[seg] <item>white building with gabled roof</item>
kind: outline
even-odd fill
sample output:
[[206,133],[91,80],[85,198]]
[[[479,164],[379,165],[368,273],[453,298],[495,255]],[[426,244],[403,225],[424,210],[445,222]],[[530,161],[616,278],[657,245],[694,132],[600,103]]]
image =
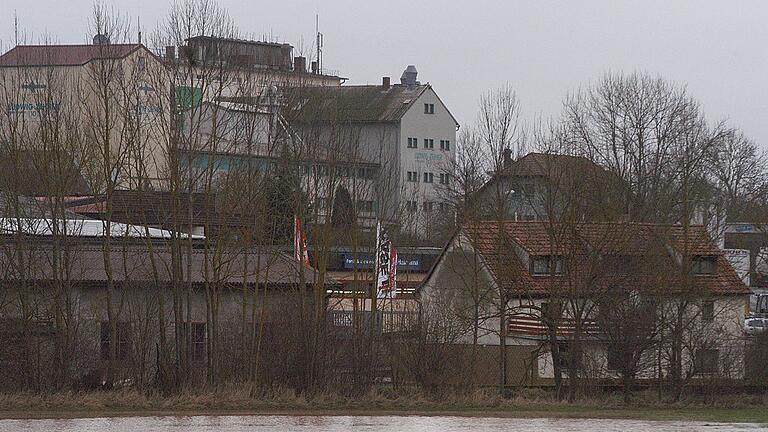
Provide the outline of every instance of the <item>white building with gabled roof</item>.
[[343,126],[346,130],[346,147],[365,154],[366,159],[374,159],[381,165],[375,207],[380,219],[403,222],[403,229],[425,239],[431,236],[431,229],[440,218],[453,218],[453,212],[445,201],[447,189],[452,182],[451,169],[456,153],[455,139],[459,124],[432,86],[416,81],[416,68],[410,65],[403,74],[400,84],[391,84],[389,77],[383,77],[381,85],[344,85],[337,87],[292,89],[287,95],[287,110],[286,117],[300,130],[306,132],[317,126],[326,132],[317,133],[320,140],[329,139],[328,135],[339,136],[337,131]]

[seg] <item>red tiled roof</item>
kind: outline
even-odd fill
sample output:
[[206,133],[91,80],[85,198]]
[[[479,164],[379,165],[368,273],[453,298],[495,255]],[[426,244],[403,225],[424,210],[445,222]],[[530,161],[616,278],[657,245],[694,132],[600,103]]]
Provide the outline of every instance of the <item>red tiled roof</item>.
[[[484,221],[465,226],[464,230],[473,246],[483,257],[496,281],[505,285],[507,290],[518,295],[546,296],[558,291],[569,290],[599,289],[617,285],[651,289],[662,289],[661,287],[679,287],[686,283],[671,252],[679,256],[703,255],[717,257],[716,273],[712,275],[699,275],[688,278],[695,288],[721,294],[744,294],[749,292],[726,259],[711,241],[704,226],[692,226],[686,231],[682,226],[638,223],[585,223],[569,226],[546,222]],[[515,247],[523,249],[530,255],[561,255],[566,257],[567,269],[565,275],[532,275],[515,251]],[[642,270],[624,272],[614,271],[589,256],[596,252],[601,256],[610,255],[636,257],[646,265]]]
[[496,221],[480,221],[465,227],[465,231],[473,237],[474,241],[486,251],[492,251],[499,233],[513,241],[532,255],[562,254],[571,249],[587,247],[591,249],[631,255],[643,254],[655,239],[668,243],[678,252],[699,255],[721,255],[722,253],[710,239],[705,227],[701,226],[689,226],[686,232],[683,226],[627,222],[606,222],[580,223],[576,225],[552,223],[545,221],[510,221],[501,222],[501,231]]
[[74,66],[83,65],[95,59],[116,59],[123,58],[143,46],[139,44],[111,44],[109,45],[19,45],[0,56],[0,66]]

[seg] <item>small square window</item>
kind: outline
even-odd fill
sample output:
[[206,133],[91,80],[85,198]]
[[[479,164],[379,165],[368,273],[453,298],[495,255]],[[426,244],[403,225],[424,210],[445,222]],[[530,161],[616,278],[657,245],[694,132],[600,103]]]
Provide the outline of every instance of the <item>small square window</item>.
[[547,255],[541,256],[531,256],[530,271],[532,275],[538,275],[561,274],[563,271],[563,259],[559,256],[552,257]]
[[418,146],[418,139],[409,137],[408,139],[407,137],[407,147],[410,148],[417,148]]
[[430,104],[426,103],[424,105],[424,113],[427,114],[434,114],[434,104]]
[[411,213],[416,212],[417,208],[417,202],[415,201],[407,201],[406,204],[406,210]]
[[424,183],[433,183],[434,174],[430,172],[425,172],[424,175]]
[[434,203],[431,201],[424,201],[423,206],[423,210],[426,212],[431,212],[433,209]]
[[414,171],[408,171],[407,174],[407,181],[410,182],[418,182],[419,180],[418,173]]
[[692,259],[691,264],[691,272],[696,275],[709,275],[714,274],[716,270],[716,266],[717,258],[713,256],[697,256]]
[[370,213],[374,211],[375,206],[373,201],[369,200],[358,200],[357,203],[357,210],[360,212],[365,212]]
[[450,149],[450,141],[448,140],[440,140],[440,149],[444,151],[449,151]]

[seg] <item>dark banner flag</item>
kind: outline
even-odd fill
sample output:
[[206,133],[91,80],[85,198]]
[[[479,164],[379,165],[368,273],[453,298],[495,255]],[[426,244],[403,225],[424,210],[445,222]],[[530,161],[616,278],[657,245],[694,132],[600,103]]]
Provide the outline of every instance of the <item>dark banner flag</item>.
[[310,268],[310,263],[307,248],[307,244],[306,233],[302,230],[300,217],[295,216],[294,243],[294,251],[295,259],[306,266]]
[[382,227],[380,221],[377,225],[376,258],[376,262],[375,266],[376,272],[376,290],[378,298],[391,298],[395,297],[396,291],[397,255],[396,249],[392,244],[388,234]]

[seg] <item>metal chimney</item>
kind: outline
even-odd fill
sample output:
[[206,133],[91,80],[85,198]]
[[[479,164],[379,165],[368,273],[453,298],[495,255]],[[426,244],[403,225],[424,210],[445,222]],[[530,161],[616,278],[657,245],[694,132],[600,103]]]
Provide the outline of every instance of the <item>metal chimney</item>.
[[108,45],[110,44],[110,40],[108,36],[104,34],[95,34],[93,38],[93,45]]
[[171,46],[167,46],[165,47],[165,51],[166,61],[175,61],[176,53],[176,47],[172,45]]
[[294,72],[301,73],[305,73],[306,71],[306,58],[302,56],[296,56],[298,57],[294,57]]

